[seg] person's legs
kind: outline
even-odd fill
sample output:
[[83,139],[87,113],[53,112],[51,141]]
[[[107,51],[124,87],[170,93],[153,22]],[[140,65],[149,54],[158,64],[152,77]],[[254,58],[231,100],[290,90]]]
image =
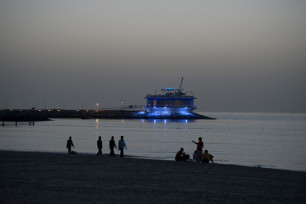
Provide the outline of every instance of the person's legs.
[[114,156],[115,157],[114,149],[111,149],[110,156]]
[[209,163],[209,160],[203,159],[202,158],[202,163]]
[[182,159],[183,160],[185,161],[189,159],[190,157],[190,156],[186,154],[186,155],[183,156]]
[[202,163],[202,156],[203,150],[197,150],[198,157]]
[[123,154],[123,149],[120,149],[120,157],[124,157],[123,156],[124,152]]

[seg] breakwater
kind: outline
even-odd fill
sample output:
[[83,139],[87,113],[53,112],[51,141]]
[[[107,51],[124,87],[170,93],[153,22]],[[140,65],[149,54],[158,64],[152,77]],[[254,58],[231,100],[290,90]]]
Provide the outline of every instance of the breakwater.
[[133,110],[111,109],[107,110],[75,110],[53,109],[38,109],[40,110],[34,109],[0,109],[0,121],[46,121],[51,119],[49,118],[72,118],[91,119],[89,118],[98,119],[104,119],[102,118],[109,119],[216,119],[210,117],[201,115],[196,113],[192,113],[188,115],[184,115],[174,114],[160,116],[158,115],[154,116],[150,115],[145,111]]

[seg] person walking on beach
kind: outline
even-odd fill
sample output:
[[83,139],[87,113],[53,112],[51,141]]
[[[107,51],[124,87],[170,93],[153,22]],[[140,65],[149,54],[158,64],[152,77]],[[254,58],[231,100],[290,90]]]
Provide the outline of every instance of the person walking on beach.
[[102,157],[102,143],[101,136],[99,136],[99,138],[97,141],[98,152],[97,155],[101,155]]
[[214,163],[213,160],[213,155],[209,154],[207,149],[206,151],[205,149],[205,151],[202,155],[202,162],[207,163],[209,163],[211,161],[213,163]]
[[200,136],[198,139],[198,142],[196,142],[193,140],[192,142],[196,144],[197,146],[197,151],[200,158],[203,152],[204,142],[203,144],[202,139]]
[[114,148],[118,149],[117,148],[117,147],[114,140],[114,136],[112,136],[110,141],[109,141],[110,155],[108,156],[114,156],[115,158]]
[[74,147],[74,143],[73,145],[72,137],[70,135],[69,138],[67,141],[66,147],[68,150],[68,154],[71,153],[71,147],[75,148]]
[[118,147],[120,151],[120,157],[123,157],[124,156],[124,152],[123,151],[125,147],[127,149],[125,142],[123,139],[123,136],[121,136],[121,138],[118,142]]

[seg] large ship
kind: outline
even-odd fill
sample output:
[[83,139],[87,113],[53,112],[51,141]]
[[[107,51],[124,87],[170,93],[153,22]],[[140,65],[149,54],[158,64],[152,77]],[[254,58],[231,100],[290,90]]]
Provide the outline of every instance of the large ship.
[[171,87],[165,89],[161,89],[161,93],[147,94],[146,99],[145,111],[138,112],[138,117],[146,118],[161,119],[214,119],[212,118],[195,113],[192,111],[197,108],[194,103],[195,98],[193,94],[187,92],[182,89],[183,79],[182,77],[178,90]]
[[146,99],[146,108],[148,116],[158,116],[162,117],[169,116],[188,116],[193,114],[193,110],[196,108],[194,104],[194,99],[196,99],[192,94],[188,94],[183,90],[182,89],[183,77],[180,84],[180,86],[178,89],[174,89],[171,87],[169,87],[165,89],[161,89],[160,93],[151,94],[147,94]]

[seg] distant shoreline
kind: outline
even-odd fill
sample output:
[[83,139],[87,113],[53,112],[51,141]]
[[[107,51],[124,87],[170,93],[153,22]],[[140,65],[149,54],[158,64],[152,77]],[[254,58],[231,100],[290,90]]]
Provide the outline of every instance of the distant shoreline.
[[0,151],[0,172],[1,187],[0,196],[2,202],[7,203],[43,203],[73,202],[82,203],[117,203],[121,202],[142,203],[194,203],[198,202],[221,203],[243,203],[247,202],[258,203],[305,203],[306,199],[305,191],[306,172],[298,172],[282,170],[219,164],[202,164],[182,162],[127,158],[111,158],[107,156],[85,155],[72,155],[56,153],[5,151]]

